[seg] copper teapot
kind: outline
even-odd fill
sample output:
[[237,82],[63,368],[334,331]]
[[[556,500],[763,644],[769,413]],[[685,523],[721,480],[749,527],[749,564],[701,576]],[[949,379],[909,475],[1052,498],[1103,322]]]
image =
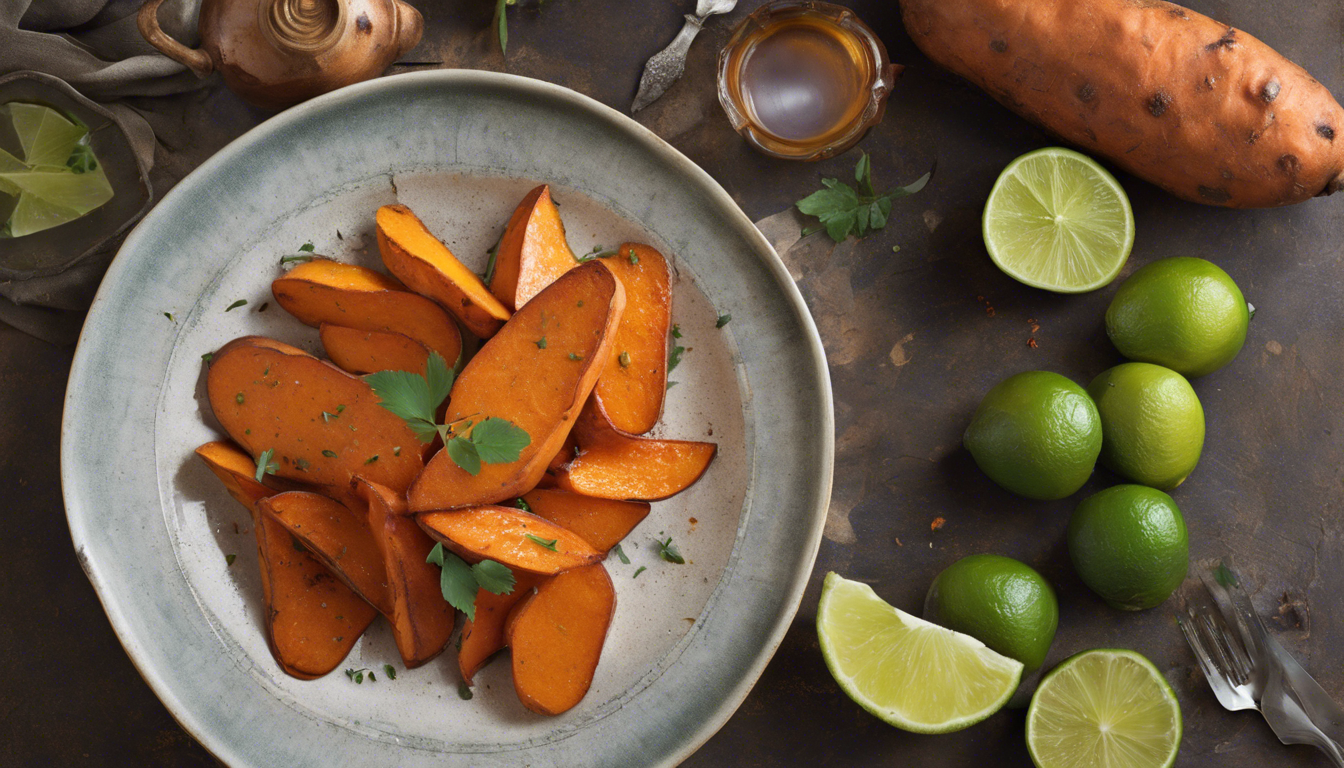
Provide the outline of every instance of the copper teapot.
[[377,76],[396,59],[418,43],[424,30],[420,12],[402,0],[203,0],[199,17],[200,49],[188,48],[162,31],[156,15],[163,0],[148,0],[139,11],[138,26],[148,43],[203,78],[217,69],[230,89],[250,103],[267,108],[283,108],[337,88]]

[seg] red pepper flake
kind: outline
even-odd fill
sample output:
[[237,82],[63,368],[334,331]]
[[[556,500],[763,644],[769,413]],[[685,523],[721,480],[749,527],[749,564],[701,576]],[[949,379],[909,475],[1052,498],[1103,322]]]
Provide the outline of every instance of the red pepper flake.
[[1027,346],[1030,348],[1038,348],[1038,344],[1035,338],[1032,337],[1027,340]]
[[1032,318],[1028,318],[1027,322],[1030,326],[1030,331],[1034,334],[1039,331],[1040,327],[1036,319]]
[[931,523],[931,530],[935,531],[939,530],[944,527],[946,522],[945,518],[940,516],[935,518]]
[[986,312],[987,316],[991,317],[995,316],[995,310],[991,305],[986,305]]

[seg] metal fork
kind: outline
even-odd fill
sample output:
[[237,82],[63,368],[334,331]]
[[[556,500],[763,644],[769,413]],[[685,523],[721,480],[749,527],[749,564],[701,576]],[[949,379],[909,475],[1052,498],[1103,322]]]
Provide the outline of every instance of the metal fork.
[[1218,701],[1228,710],[1259,709],[1280,741],[1286,744],[1306,744],[1322,749],[1338,768],[1344,768],[1344,712],[1266,630],[1227,558],[1210,568],[1202,569],[1199,575],[1206,591],[1185,590],[1184,613],[1178,610],[1176,619]]

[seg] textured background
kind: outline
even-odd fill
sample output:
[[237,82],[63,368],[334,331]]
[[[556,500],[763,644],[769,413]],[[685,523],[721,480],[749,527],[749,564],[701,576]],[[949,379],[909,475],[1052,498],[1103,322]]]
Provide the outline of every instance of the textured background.
[[[986,551],[1018,556],[1054,582],[1061,600],[1061,628],[1046,666],[1087,647],[1131,647],[1151,657],[1177,690],[1186,720],[1179,766],[1326,766],[1325,758],[1307,747],[1281,747],[1258,716],[1221,711],[1173,624],[1170,605],[1133,615],[1109,610],[1073,575],[1061,537],[1076,500],[1117,480],[1101,470],[1077,497],[1054,503],[1020,501],[986,480],[960,446],[960,435],[979,398],[998,380],[1025,369],[1050,368],[1083,383],[1118,360],[1101,326],[1114,286],[1083,296],[1058,296],[1023,287],[997,271],[986,257],[979,233],[980,208],[997,173],[1012,157],[1052,141],[968,85],[932,66],[909,42],[894,2],[850,2],[886,43],[894,60],[908,65],[881,124],[865,139],[879,187],[907,183],[938,161],[937,177],[919,196],[897,202],[886,230],[835,248],[813,238],[785,257],[814,313],[826,346],[838,404],[835,493],[816,570],[793,627],[763,677],[735,717],[688,762],[688,766],[858,765],[1029,766],[1022,738],[1023,712],[1010,710],[957,735],[928,738],[894,730],[854,706],[834,685],[819,655],[813,624],[821,579],[829,569],[871,583],[882,597],[915,612],[933,575],[962,555]],[[1224,211],[1187,204],[1122,174],[1134,206],[1139,232],[1127,271],[1167,255],[1200,255],[1226,268],[1259,310],[1242,353],[1230,367],[1195,382],[1209,422],[1203,461],[1174,496],[1186,514],[1194,558],[1234,554],[1270,627],[1336,699],[1344,699],[1344,624],[1328,608],[1344,600],[1343,435],[1335,435],[1344,388],[1344,338],[1340,334],[1344,201],[1330,198],[1276,211]],[[6,545],[0,565],[0,766],[209,766],[213,760],[175,725],[124,655],[73,555],[61,502],[57,461],[62,393],[72,354],[0,327],[0,487]],[[428,23],[424,42],[404,60],[436,66],[501,70],[561,83],[617,108],[628,108],[643,61],[670,40],[692,2],[553,0],[510,10],[510,55],[503,59],[487,34],[491,2],[419,2]],[[850,174],[857,152],[811,166],[772,160],[749,149],[731,130],[712,91],[714,59],[733,22],[759,3],[745,0],[739,12],[711,21],[693,48],[684,80],[637,118],[713,174],[754,220],[778,214],[829,178]],[[1259,37],[1304,66],[1336,94],[1344,93],[1344,5],[1296,0],[1267,4],[1235,0],[1199,0],[1188,5]],[[183,120],[156,125],[162,144],[154,179],[158,194],[222,146],[269,115],[242,104],[218,83],[180,98]]]

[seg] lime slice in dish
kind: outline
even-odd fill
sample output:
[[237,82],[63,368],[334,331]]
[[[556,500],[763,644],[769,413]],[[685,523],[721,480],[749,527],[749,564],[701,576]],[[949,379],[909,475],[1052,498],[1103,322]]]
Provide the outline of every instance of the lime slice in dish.
[[1035,692],[1027,716],[1026,739],[1031,756],[1037,768],[1166,768],[1175,762],[1182,733],[1182,719],[1177,699],[1159,671],[1144,656],[1129,650],[1091,650],[1070,657],[1044,677]]
[[1130,254],[1136,231],[1129,199],[1116,179],[1095,161],[1075,151],[1056,147],[1033,151],[1012,161],[1002,172],[989,195],[982,221],[985,245],[994,263],[1008,275],[1027,285],[1061,293],[1082,293],[1105,286],[1115,278]]
[[25,156],[22,160],[0,148],[0,193],[17,200],[0,200],[0,209],[9,212],[0,236],[20,237],[54,227],[76,219],[105,204],[114,194],[105,172],[88,145],[87,128],[67,119],[55,110],[39,105],[11,102],[2,108],[11,120]]
[[87,128],[71,121],[55,110],[41,105],[18,102],[10,102],[6,107],[23,150],[25,163],[31,166],[46,166],[65,167],[75,146],[88,133]]
[[901,611],[881,600],[868,585],[827,573],[816,619],[822,653],[829,669],[846,694],[866,710],[890,724],[908,731],[935,734],[960,730],[983,720],[1001,709],[1018,687],[1024,665],[992,651],[976,639],[935,625]]

